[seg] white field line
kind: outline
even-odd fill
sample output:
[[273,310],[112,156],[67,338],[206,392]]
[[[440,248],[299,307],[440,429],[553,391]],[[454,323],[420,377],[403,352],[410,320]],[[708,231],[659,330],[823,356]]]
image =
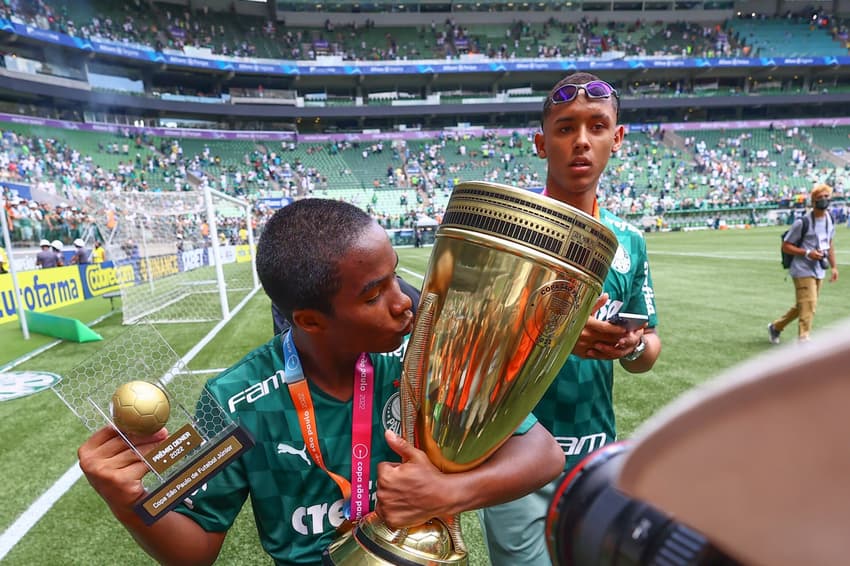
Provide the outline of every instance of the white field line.
[[185,370],[178,373],[184,375],[203,375],[218,374],[224,371],[229,368],[218,368],[214,369],[190,370]]
[[399,267],[396,271],[404,272],[404,273],[415,277],[421,280],[424,279],[424,275],[407,269]]
[[[755,250],[738,253],[702,253],[676,252],[660,250],[655,250],[651,248],[647,249],[649,256],[675,256],[701,258],[729,260],[734,261],[760,261],[773,262],[779,264],[779,245],[774,253],[760,252]],[[850,257],[850,250],[846,250],[836,249],[837,265],[843,265],[845,257]]]
[[[0,536],[0,562],[8,553],[49,510],[73,485],[82,475],[78,460],[43,494],[6,529]],[[259,291],[259,287],[250,293],[232,310],[229,318],[221,321],[177,363],[175,367],[185,367],[224,327],[248,302]]]
[[73,484],[83,475],[77,462],[70,468],[45,492],[4,532],[0,536],[0,562],[5,556],[48,511],[59,498],[70,489]]
[[777,257],[769,256],[765,253],[752,252],[750,253],[746,252],[737,254],[721,253],[723,252],[713,253],[700,253],[674,252],[659,250],[648,249],[647,251],[650,256],[675,256],[726,260],[737,261],[770,261],[780,264],[778,245],[775,256]]
[[[772,256],[765,252],[760,252],[755,250],[738,254],[720,253],[700,253],[676,252],[660,250],[648,249],[649,256],[676,256],[727,260],[738,261],[758,261],[773,262],[779,264],[779,245]],[[843,255],[850,257],[850,250],[846,250],[836,249],[836,255],[838,260],[837,263],[842,266],[845,263]],[[421,280],[424,279],[424,275],[401,267],[398,267],[397,271],[417,278]]]

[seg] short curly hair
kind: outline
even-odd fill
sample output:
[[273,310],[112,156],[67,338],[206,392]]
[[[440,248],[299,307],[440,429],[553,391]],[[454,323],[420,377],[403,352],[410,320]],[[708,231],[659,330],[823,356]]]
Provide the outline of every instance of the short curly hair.
[[341,287],[343,274],[339,272],[338,262],[358,240],[359,236],[375,222],[363,209],[341,201],[309,198],[297,201],[277,211],[266,224],[257,247],[256,263],[258,276],[267,295],[291,323],[293,310],[314,309],[327,314],[333,314],[331,301]]

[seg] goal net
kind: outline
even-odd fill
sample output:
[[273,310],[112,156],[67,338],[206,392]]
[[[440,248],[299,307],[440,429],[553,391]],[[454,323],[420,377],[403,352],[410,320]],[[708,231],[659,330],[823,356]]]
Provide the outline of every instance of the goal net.
[[121,290],[124,324],[132,324],[141,320],[158,323],[172,323],[217,321],[227,317],[231,309],[259,285],[254,266],[254,241],[249,203],[214,190],[204,184],[196,190],[183,192],[123,192],[110,195],[103,205],[109,218],[106,228],[107,249],[116,266],[116,273]]

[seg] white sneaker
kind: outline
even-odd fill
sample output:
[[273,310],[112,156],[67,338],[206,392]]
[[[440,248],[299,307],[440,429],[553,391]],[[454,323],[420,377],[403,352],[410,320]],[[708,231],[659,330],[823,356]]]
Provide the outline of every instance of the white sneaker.
[[770,343],[776,345],[780,343],[780,332],[775,329],[771,322],[767,327],[769,338]]

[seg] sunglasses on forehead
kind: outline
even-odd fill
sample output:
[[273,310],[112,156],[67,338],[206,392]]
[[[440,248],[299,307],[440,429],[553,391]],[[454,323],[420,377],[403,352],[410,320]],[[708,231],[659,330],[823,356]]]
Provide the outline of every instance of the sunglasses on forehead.
[[585,91],[587,98],[594,99],[606,99],[611,97],[612,95],[619,100],[619,96],[616,90],[607,82],[600,80],[595,80],[581,84],[566,84],[554,91],[551,96],[551,102],[554,104],[559,104],[571,102],[576,98],[581,88]]

